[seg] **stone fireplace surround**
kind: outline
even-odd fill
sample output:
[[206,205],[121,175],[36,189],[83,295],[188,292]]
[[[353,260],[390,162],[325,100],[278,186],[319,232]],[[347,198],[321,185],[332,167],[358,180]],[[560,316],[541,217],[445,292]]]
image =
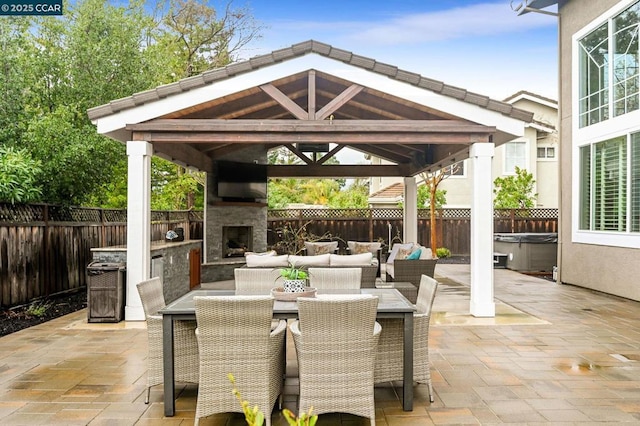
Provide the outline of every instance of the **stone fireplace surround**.
[[207,226],[206,230],[207,248],[207,254],[206,263],[212,263],[227,259],[226,254],[225,240],[223,234],[223,227],[252,227],[252,240],[249,246],[250,249],[257,252],[266,251],[267,247],[267,207],[260,205],[251,205],[251,203],[246,203],[246,205],[225,205],[223,202],[222,205],[207,206]]
[[[251,241],[248,247],[253,251],[258,252],[267,251],[267,207],[265,203],[240,202],[227,202],[217,196],[217,173],[207,173],[207,197],[205,214],[204,263],[202,269],[201,282],[208,282],[233,279],[233,269],[245,265],[244,256],[234,257],[226,257],[226,250],[222,227],[251,227]],[[251,148],[236,153],[232,156],[224,157],[219,160],[266,163],[266,150]]]

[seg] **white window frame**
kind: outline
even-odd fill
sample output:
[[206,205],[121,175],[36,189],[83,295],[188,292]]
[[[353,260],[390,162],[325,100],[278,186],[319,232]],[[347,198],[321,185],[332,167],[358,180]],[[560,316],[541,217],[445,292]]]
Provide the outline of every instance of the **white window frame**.
[[508,156],[507,149],[508,144],[518,144],[523,146],[524,156],[524,162],[523,166],[517,165],[520,169],[530,170],[529,163],[529,145],[527,140],[514,140],[508,142],[503,145],[504,149],[503,154],[503,175],[507,176],[516,174],[515,167],[511,171],[507,167]]
[[[573,114],[572,127],[572,242],[631,248],[640,248],[640,233],[583,230],[579,230],[580,210],[580,147],[640,131],[640,109],[616,117],[610,114],[609,119],[584,127],[580,129],[578,114]],[[573,111],[579,111],[579,85],[580,81],[579,58],[579,40],[638,1],[639,0],[623,0],[572,36],[572,105]],[[627,182],[631,181],[628,177]]]
[[[557,159],[557,155],[558,147],[549,145],[547,146],[542,146],[538,145],[536,149],[536,155],[537,161],[556,161]],[[538,150],[540,149],[544,149],[545,151],[545,156],[543,157],[539,157],[538,154]],[[550,149],[554,151],[554,155],[550,157],[548,153]]]

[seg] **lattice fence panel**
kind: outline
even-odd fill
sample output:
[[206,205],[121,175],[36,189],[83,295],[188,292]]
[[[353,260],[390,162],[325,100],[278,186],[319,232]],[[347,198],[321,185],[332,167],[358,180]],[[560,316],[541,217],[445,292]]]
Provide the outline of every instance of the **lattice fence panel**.
[[109,223],[123,223],[127,221],[127,210],[114,210],[104,209],[103,212],[103,218],[104,222]]
[[44,221],[44,205],[18,204],[0,203],[0,222],[7,223],[27,223],[40,222]]

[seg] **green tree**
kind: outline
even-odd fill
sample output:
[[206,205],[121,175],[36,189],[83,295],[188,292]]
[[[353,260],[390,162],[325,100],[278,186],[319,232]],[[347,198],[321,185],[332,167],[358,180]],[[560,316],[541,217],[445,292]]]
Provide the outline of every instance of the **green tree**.
[[[286,208],[289,204],[300,203],[319,205],[329,205],[332,199],[338,195],[346,183],[346,179],[278,179],[270,179],[268,183],[268,204],[269,208]],[[303,164],[302,160],[288,149],[283,147],[268,151],[268,160],[269,164],[282,164],[286,165],[297,164]],[[339,164],[339,162],[334,156],[324,163],[327,164]]]
[[532,174],[527,172],[527,170],[515,167],[516,175],[513,176],[499,177],[494,180],[494,192],[495,196],[494,203],[494,208],[505,208],[510,209],[527,208],[531,208],[535,206],[535,201],[538,194],[533,192],[535,181]]
[[58,107],[54,112],[44,115],[38,120],[32,120],[23,139],[25,147],[42,163],[41,171],[37,176],[38,183],[43,189],[43,200],[51,203],[71,205],[81,205],[91,198],[92,193],[111,180],[115,171],[119,170],[112,162],[124,158],[124,145],[97,134],[94,127],[88,123],[82,125],[74,124],[75,111],[69,108]]
[[29,32],[31,21],[29,17],[13,17],[0,19],[0,45],[2,49],[2,56],[0,70],[0,146],[4,144],[19,144],[24,124],[28,116],[28,110],[27,105],[30,82],[28,80],[28,58],[33,54],[33,46],[30,40],[31,36]]
[[0,201],[14,203],[27,203],[37,200],[41,194],[41,189],[37,186],[35,177],[39,173],[40,167],[40,163],[32,158],[26,150],[13,148],[8,146],[0,146]]
[[186,170],[180,166],[160,158],[152,158],[152,184],[151,205],[152,209],[161,210],[185,210],[196,207],[200,209],[204,208],[204,173],[190,171]]
[[[230,0],[221,12],[211,7],[201,0],[169,0],[168,11],[158,21],[155,31],[150,33],[147,51],[147,55],[157,63],[162,65],[155,68],[157,85],[167,83],[198,74],[204,71],[228,65],[236,60],[238,52],[252,41],[260,37],[261,26],[257,24],[247,8],[233,8]],[[162,7],[165,2],[160,2],[158,6]]]
[[330,199],[328,205],[332,208],[369,208],[369,186],[368,181],[360,179],[356,179],[349,187],[341,189]]
[[[431,197],[430,188],[427,184],[418,186],[417,191],[417,204],[418,208],[429,208],[431,203]],[[446,190],[437,189],[435,195],[435,209],[441,209],[446,203]]]

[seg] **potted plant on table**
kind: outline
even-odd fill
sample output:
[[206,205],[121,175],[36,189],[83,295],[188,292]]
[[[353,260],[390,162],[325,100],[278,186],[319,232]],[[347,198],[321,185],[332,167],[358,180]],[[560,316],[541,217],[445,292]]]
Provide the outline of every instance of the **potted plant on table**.
[[307,285],[308,273],[306,270],[306,267],[301,266],[299,267],[293,264],[289,264],[288,268],[282,268],[280,271],[280,275],[283,279],[283,287],[285,292],[304,292]]

